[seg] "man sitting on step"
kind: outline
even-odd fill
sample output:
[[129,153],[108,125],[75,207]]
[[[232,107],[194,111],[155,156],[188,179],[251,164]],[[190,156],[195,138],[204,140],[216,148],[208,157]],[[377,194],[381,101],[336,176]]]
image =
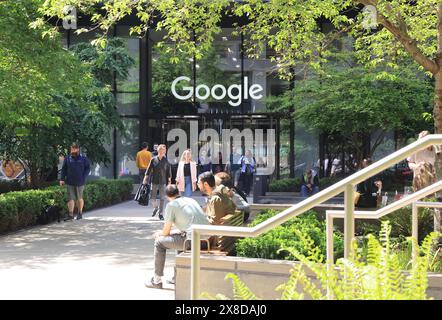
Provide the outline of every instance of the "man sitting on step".
[[[162,278],[164,274],[164,269],[167,249],[172,249],[182,251],[185,243],[186,239],[191,239],[191,228],[192,224],[200,224],[205,225],[209,224],[206,216],[197,201],[191,198],[185,197],[180,197],[178,188],[174,185],[168,185],[165,190],[165,195],[169,202],[166,207],[165,212],[165,221],[163,230],[155,234],[154,255],[154,275],[149,281],[145,283],[146,287],[163,289]],[[172,230],[173,225],[176,229]]]

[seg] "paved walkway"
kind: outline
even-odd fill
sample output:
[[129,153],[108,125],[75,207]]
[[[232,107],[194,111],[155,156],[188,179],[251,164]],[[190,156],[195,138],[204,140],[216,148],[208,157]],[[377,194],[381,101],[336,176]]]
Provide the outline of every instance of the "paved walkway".
[[[6,236],[0,237],[0,299],[175,299],[174,286],[170,285],[162,290],[145,288],[143,283],[153,272],[153,244],[152,233],[161,229],[163,224],[157,217],[151,218],[152,207],[141,207],[134,200],[117,205],[85,213],[83,220],[57,223],[37,227]],[[167,256],[165,274],[167,278],[173,275],[175,252],[171,251]],[[195,197],[200,202],[204,201],[202,197]]]

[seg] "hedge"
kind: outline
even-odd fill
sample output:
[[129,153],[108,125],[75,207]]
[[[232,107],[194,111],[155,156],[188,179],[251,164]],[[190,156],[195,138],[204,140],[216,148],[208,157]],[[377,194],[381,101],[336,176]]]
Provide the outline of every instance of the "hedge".
[[[272,181],[269,185],[269,192],[300,192],[301,186],[301,178],[286,178]],[[406,181],[405,183],[396,181],[394,177],[391,174],[385,173],[378,176],[382,181],[383,185],[382,191],[395,192],[393,191],[403,192],[405,186],[411,186],[411,181]],[[320,191],[343,179],[342,177],[324,177],[319,179],[319,183]]]
[[[287,178],[273,181],[269,185],[269,192],[300,192],[301,186],[301,178]],[[321,190],[324,189],[341,180],[343,178],[335,177],[326,177],[319,179],[319,186]]]
[[[287,251],[279,249],[286,248],[294,248],[303,254],[308,254],[308,250],[305,246],[304,240],[299,237],[294,230],[300,231],[302,235],[307,235],[314,241],[314,245],[319,248],[323,256],[326,257],[326,230],[325,221],[321,221],[317,219],[317,215],[315,211],[311,210],[297,217],[293,218],[281,225],[258,237],[241,239],[236,241],[236,251],[238,256],[253,258],[273,259],[284,260],[294,260],[295,258]],[[338,231],[334,231],[334,243],[335,257],[343,257],[343,234]],[[252,227],[276,215],[278,212],[274,210],[263,210],[248,227]]]
[[[67,204],[67,196],[66,187],[54,186],[45,189],[37,190],[31,190],[15,192],[11,192],[0,195],[0,234],[35,225],[37,220],[41,213],[43,208],[48,205],[55,205],[62,208],[62,214],[66,213]],[[133,188],[133,183],[132,179],[123,179],[113,180],[103,179],[87,183],[84,190],[85,210],[90,210],[118,203],[129,199]]]
[[0,180],[0,194],[6,193],[14,191],[21,191],[26,189],[26,187],[20,182],[16,180]]

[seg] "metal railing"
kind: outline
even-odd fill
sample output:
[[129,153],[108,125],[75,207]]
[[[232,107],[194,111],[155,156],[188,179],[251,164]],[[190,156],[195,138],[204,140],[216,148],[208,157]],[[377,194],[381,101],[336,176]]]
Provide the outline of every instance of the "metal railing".
[[308,198],[298,203],[267,220],[251,228],[247,227],[216,226],[210,225],[196,225],[192,226],[191,279],[191,299],[197,299],[199,296],[200,276],[200,241],[201,235],[211,235],[241,237],[256,237],[282,224],[291,218],[299,215],[341,193],[344,192],[344,207],[345,211],[344,220],[344,257],[348,257],[350,252],[352,239],[354,238],[354,189],[356,185],[370,177],[377,174],[410,156],[416,152],[432,145],[442,145],[442,135],[429,135],[401,149],[382,159]]
[[[406,196],[384,207],[374,211],[354,211],[354,217],[358,219],[378,219],[399,209],[412,204],[412,237],[418,240],[418,207],[442,208],[442,202],[433,202],[417,201],[442,189],[442,180],[431,185],[412,194]],[[345,212],[341,210],[326,210],[326,243],[327,261],[332,264],[334,260],[334,251],[333,236],[334,232],[333,228],[334,218],[345,218]],[[417,252],[414,241],[413,244],[413,262],[414,262]]]

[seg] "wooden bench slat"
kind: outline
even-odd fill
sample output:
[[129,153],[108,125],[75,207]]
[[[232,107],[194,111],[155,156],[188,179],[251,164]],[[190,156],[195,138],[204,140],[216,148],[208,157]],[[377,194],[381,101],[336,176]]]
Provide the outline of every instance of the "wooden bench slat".
[[[236,237],[232,237],[221,236],[214,238],[215,242],[213,247],[209,252],[210,254],[214,254],[227,255],[233,251],[235,247],[235,243],[238,238]],[[244,213],[240,211],[237,211],[233,214],[229,214],[221,218],[222,222],[222,225],[231,226],[244,226]]]

